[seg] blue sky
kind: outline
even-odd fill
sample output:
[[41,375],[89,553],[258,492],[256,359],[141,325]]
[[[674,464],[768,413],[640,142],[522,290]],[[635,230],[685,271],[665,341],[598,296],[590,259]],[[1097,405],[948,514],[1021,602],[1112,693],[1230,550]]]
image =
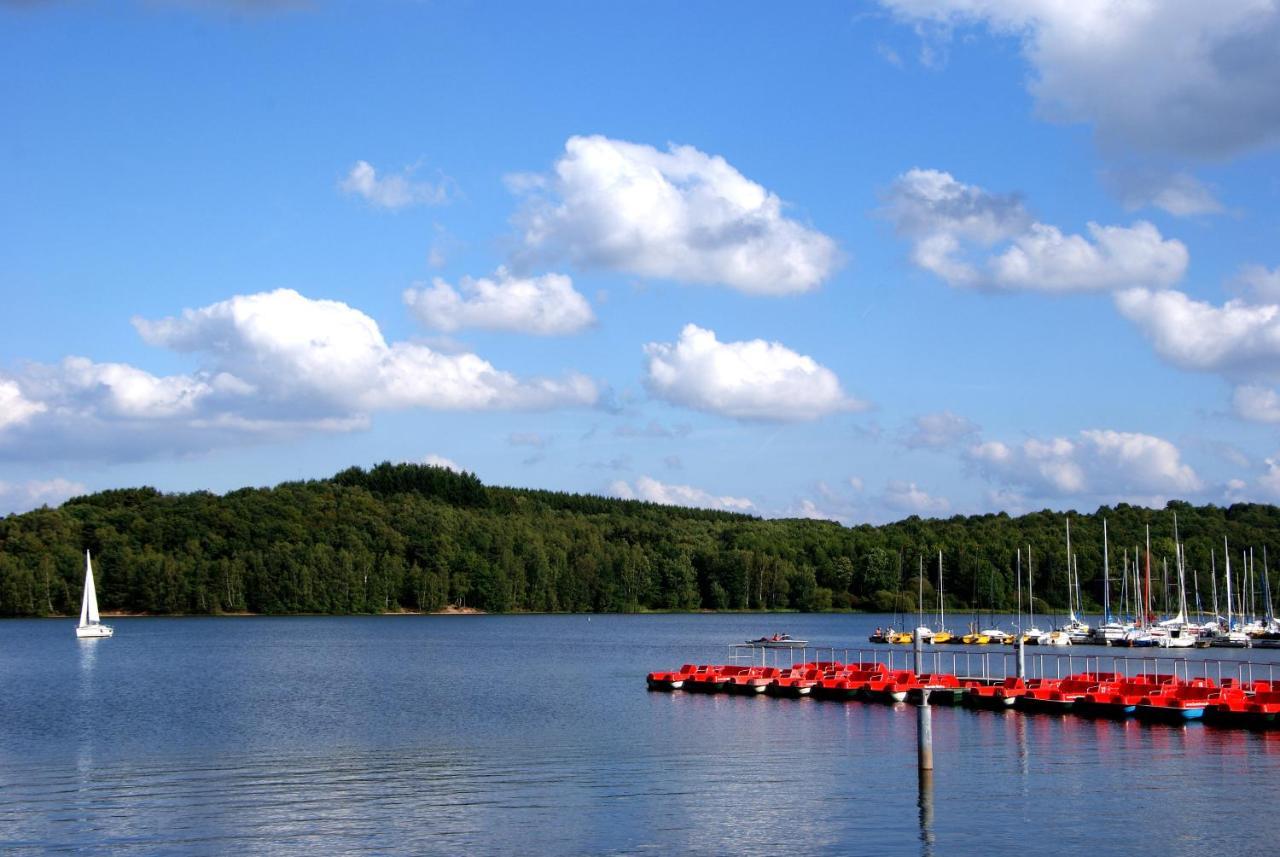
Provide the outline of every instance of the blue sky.
[[98,5],[52,1],[0,3],[0,103],[4,118],[0,272],[0,514],[56,502],[81,491],[145,484],[172,491],[264,485],[387,460],[451,462],[491,482],[851,521],[1114,503],[1273,501],[1280,497],[1280,272],[1277,164],[1280,8],[1264,1],[1114,7],[1100,0],[887,0],[857,4],[644,4],[130,2]]

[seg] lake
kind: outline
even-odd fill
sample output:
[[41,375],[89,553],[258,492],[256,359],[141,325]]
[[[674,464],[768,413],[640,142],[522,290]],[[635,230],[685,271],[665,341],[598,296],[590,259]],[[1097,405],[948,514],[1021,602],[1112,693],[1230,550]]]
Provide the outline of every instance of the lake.
[[[60,852],[143,854],[307,853],[738,854],[962,854],[999,846],[1137,854],[1234,853],[1271,843],[1273,790],[1280,770],[1280,734],[938,708],[933,711],[936,769],[932,789],[921,793],[916,772],[914,709],[904,706],[646,692],[644,673],[690,662],[724,662],[729,643],[782,630],[824,645],[866,647],[867,632],[891,617],[868,615],[665,615],[657,616],[462,616],[115,619],[112,640],[77,641],[71,620],[0,621],[0,850],[12,855]],[[1277,659],[1280,652],[1212,650],[1194,657]]]

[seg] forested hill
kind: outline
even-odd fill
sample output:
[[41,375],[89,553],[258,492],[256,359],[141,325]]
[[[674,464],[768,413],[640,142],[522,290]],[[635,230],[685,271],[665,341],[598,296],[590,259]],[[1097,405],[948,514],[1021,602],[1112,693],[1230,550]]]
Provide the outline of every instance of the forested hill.
[[[948,607],[1015,607],[1015,548],[1030,545],[1040,610],[1066,603],[1065,514],[1046,511],[1015,518],[1002,514],[851,527],[809,520],[778,520],[591,496],[485,486],[474,476],[429,466],[381,464],[367,471],[355,467],[327,479],[228,493],[163,494],[149,488],[108,491],[71,500],[60,507],[0,518],[0,616],[31,616],[78,613],[85,548],[92,550],[101,609],[156,613],[351,613],[439,609],[451,603],[491,611],[625,611],[683,609],[915,609],[918,563],[924,562],[926,604],[934,603],[938,550],[942,550]],[[1260,572],[1264,545],[1270,558],[1280,542],[1280,508],[1242,503],[1227,508],[1173,502],[1163,511],[1120,505],[1070,519],[1086,605],[1102,599],[1102,517],[1107,519],[1113,575],[1151,526],[1154,575],[1158,581],[1163,557],[1173,566],[1174,511],[1193,577],[1208,602],[1212,548],[1221,581],[1223,537],[1228,538],[1237,569],[1241,551],[1253,547]]]

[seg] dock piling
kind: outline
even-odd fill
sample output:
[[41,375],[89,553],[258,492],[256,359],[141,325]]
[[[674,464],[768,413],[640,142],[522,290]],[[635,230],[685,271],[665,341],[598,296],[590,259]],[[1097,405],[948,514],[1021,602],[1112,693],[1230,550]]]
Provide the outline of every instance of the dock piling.
[[[923,777],[927,771],[931,774],[933,768],[932,731],[931,726],[931,708],[929,704],[930,691],[926,686],[921,693],[921,701],[917,709],[918,767]],[[916,675],[920,675],[922,664],[922,641],[917,634],[913,642]]]

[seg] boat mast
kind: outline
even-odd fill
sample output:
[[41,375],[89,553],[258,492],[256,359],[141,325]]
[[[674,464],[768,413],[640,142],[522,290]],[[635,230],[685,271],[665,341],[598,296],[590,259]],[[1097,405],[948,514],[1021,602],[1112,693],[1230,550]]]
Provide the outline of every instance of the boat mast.
[[923,627],[923,577],[922,554],[918,558],[919,565],[918,572],[918,629]]
[[1072,599],[1072,556],[1070,540],[1070,521],[1068,512],[1066,519],[1066,554],[1068,578],[1067,582],[1068,610],[1071,621],[1075,621],[1075,617]]
[[1276,614],[1275,610],[1271,605],[1271,574],[1267,569],[1267,546],[1262,544],[1262,597],[1266,600],[1267,616],[1267,631],[1272,631],[1271,625],[1275,624]]
[[1127,549],[1125,547],[1122,562],[1122,586],[1120,596],[1120,614],[1121,620],[1127,614],[1128,598],[1128,558]]
[[1109,624],[1111,620],[1109,609],[1109,561],[1107,535],[1107,523],[1104,517],[1103,522],[1104,546],[1104,615],[1103,620],[1104,624]]
[[939,630],[945,630],[945,603],[943,589],[943,576],[942,551],[939,550],[938,557],[939,573],[938,577],[939,581],[938,587],[939,607]]
[[1211,585],[1213,604],[1213,615],[1215,627],[1219,627],[1221,619],[1216,582],[1216,552],[1211,548]]
[[[1022,631],[1021,596],[1021,550],[1020,547],[1017,551],[1016,580],[1017,602],[1017,632],[1020,638]],[[1265,547],[1264,549],[1264,557],[1265,555]]]
[[1144,625],[1150,622],[1153,617],[1151,613],[1151,580],[1150,569],[1151,561],[1149,523],[1146,527],[1145,585],[1144,590]]
[[1028,586],[1029,608],[1029,621],[1031,628],[1035,627],[1034,612],[1033,571],[1031,547],[1029,543],[1027,547],[1028,559]]
[[1225,572],[1227,612],[1226,619],[1226,628],[1229,633],[1232,626],[1232,600],[1231,581],[1230,558],[1227,539],[1224,535],[1224,554],[1226,566]]

